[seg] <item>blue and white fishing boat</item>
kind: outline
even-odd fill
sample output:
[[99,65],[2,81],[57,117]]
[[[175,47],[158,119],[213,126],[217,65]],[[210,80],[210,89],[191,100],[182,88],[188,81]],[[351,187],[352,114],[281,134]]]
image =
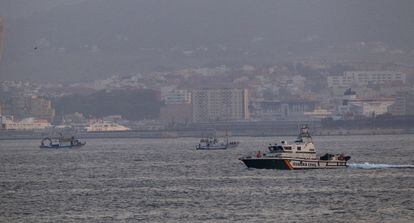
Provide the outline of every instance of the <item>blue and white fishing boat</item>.
[[62,134],[59,135],[61,136],[57,138],[47,137],[43,138],[41,142],[40,148],[56,148],[54,149],[62,148],[66,148],[81,147],[87,144],[85,143],[87,142],[83,142],[73,136],[69,138],[66,138],[62,136]]
[[238,146],[240,142],[236,141],[229,141],[229,138],[227,132],[226,133],[226,139],[225,141],[221,141],[216,137],[201,138],[199,143],[196,147],[196,150],[222,150],[230,148],[234,148]]

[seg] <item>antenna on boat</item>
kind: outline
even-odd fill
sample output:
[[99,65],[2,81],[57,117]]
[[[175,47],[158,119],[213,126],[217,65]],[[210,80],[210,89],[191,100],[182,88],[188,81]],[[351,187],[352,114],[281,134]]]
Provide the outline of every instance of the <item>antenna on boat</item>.
[[306,138],[311,142],[312,142],[312,138],[310,134],[309,133],[308,124],[304,124],[301,129],[300,132],[299,138],[300,137],[302,140],[305,137]]
[[226,129],[226,143],[228,146],[229,140],[228,133],[228,129]]

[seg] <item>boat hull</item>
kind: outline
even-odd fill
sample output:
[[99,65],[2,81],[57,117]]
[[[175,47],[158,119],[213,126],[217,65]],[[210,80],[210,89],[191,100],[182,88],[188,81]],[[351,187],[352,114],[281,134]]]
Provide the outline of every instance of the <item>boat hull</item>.
[[236,143],[234,144],[229,144],[228,143],[227,148],[236,148],[239,144],[240,143]]
[[223,145],[213,145],[205,146],[203,145],[199,146],[201,145],[196,146],[196,150],[224,150],[230,148],[234,148],[238,146],[238,144],[225,144]]
[[210,147],[204,146],[198,146],[197,145],[196,150],[224,150],[228,148],[225,146],[208,146]]
[[76,148],[81,147],[87,144],[85,143],[80,143],[82,144],[74,145],[61,145],[57,144],[47,145],[42,145],[38,147],[40,148],[51,148],[55,149],[66,148]]
[[347,162],[342,160],[320,160],[316,159],[314,160],[304,159],[282,158],[269,158],[265,157],[261,158],[255,158],[249,157],[247,158],[242,158],[240,159],[248,168],[267,169],[294,170],[301,169],[324,169],[343,168],[347,168]]

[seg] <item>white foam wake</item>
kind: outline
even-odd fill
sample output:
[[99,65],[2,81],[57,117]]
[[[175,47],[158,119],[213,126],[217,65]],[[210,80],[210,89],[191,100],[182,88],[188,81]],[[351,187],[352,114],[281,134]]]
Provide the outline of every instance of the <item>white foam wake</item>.
[[386,164],[377,164],[371,163],[365,162],[367,163],[353,163],[349,164],[349,167],[353,168],[366,169],[374,169],[391,168],[414,168],[414,165],[404,165]]

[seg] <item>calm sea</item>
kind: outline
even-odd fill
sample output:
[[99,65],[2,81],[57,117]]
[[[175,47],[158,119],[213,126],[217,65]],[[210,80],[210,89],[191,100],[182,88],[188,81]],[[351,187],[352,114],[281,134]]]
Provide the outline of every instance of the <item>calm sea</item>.
[[332,152],[345,152],[352,156],[350,168],[334,170],[312,170],[284,171],[248,169],[237,159],[242,155],[265,148],[268,143],[280,141],[283,137],[255,138],[232,138],[241,142],[240,147],[226,151],[197,151],[193,149],[199,140],[194,138],[166,139],[100,139],[88,140],[85,147],[77,149],[38,149],[39,141],[24,140],[20,141],[0,141],[0,222],[223,222],[235,221],[244,222],[414,222],[414,135],[399,135],[387,136],[375,135],[371,136],[355,136],[313,137],[319,153]]

